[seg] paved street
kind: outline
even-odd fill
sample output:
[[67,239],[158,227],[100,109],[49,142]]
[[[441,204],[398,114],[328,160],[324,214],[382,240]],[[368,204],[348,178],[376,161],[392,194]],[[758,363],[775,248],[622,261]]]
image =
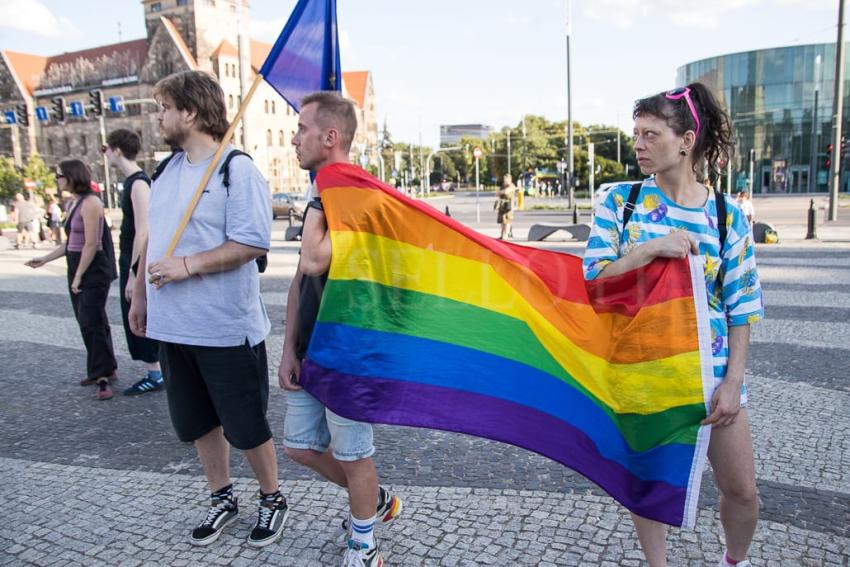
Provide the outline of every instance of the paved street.
[[[337,566],[341,552],[330,540],[345,506],[343,494],[279,454],[282,488],[293,508],[282,540],[263,550],[252,550],[244,541],[256,516],[253,496],[257,487],[241,454],[231,456],[236,491],[242,501],[241,517],[211,549],[190,547],[186,535],[205,513],[207,490],[192,446],[178,442],[171,429],[164,392],[96,403],[93,389],[78,386],[85,354],[67,296],[64,264],[60,261],[34,272],[22,263],[43,251],[0,250],[0,382],[6,394],[0,401],[0,468],[6,506],[0,522],[0,565],[250,565]],[[781,220],[780,245],[760,246],[757,251],[767,307],[767,320],[755,327],[749,365],[750,404],[762,514],[751,556],[754,567],[850,566],[850,286],[850,209],[842,209],[844,221],[818,230],[824,242],[803,242],[796,211],[806,204],[800,198],[767,204],[756,200],[757,210]],[[376,459],[382,482],[403,496],[406,511],[396,523],[377,532],[389,566],[539,565],[544,566],[639,566],[642,558],[627,514],[598,488],[560,465],[516,448],[458,434],[377,426]],[[282,436],[285,395],[276,387],[276,363],[280,356],[286,292],[297,260],[297,244],[282,241],[285,223],[277,221],[269,271],[262,277],[263,296],[274,322],[269,342],[271,393],[269,415],[275,435]],[[672,531],[669,543],[672,565],[716,565],[721,549],[715,486],[706,472],[700,516],[695,532]],[[143,366],[130,360],[124,342],[115,284],[108,306],[119,362],[118,392],[141,376]],[[469,223],[474,219],[474,197],[452,196],[428,201]],[[531,222],[562,220],[565,215],[541,210],[518,214],[515,236],[523,238]],[[480,199],[484,233],[496,235],[491,195]],[[545,247],[581,253],[581,244],[554,241]]]

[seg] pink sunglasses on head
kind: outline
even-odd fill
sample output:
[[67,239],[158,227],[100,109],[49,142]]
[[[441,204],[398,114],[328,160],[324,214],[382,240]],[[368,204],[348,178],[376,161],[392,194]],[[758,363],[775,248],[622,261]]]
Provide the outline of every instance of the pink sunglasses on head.
[[667,92],[664,97],[670,100],[678,100],[682,98],[685,99],[696,124],[696,128],[695,133],[697,138],[699,136],[700,128],[700,121],[696,110],[690,95],[691,90],[687,87],[681,87]]

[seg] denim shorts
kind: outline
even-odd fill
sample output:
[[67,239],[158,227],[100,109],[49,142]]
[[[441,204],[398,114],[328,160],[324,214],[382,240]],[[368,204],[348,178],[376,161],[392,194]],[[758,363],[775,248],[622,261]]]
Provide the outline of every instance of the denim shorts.
[[322,403],[304,390],[286,392],[287,406],[284,427],[284,446],[294,449],[307,449],[323,452],[332,446],[334,458],[340,461],[355,461],[370,457],[376,452],[373,443],[373,432],[371,424],[351,420],[340,416],[327,409]]

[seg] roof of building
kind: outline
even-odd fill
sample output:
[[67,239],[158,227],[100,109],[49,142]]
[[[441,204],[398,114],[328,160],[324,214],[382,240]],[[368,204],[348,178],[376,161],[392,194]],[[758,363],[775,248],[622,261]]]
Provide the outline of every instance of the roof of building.
[[141,65],[143,65],[147,57],[148,49],[148,44],[147,39],[138,39],[131,41],[101,46],[89,49],[55,55],[48,57],[47,69],[52,65],[72,62],[78,59],[97,59],[104,56],[113,56],[117,53],[125,53],[129,55]]
[[47,57],[5,50],[1,52],[11,68],[11,70],[19,84],[19,86],[25,90],[27,94],[31,96],[38,82],[39,78],[43,73],[47,65],[48,61]]
[[258,72],[265,62],[273,46],[274,45],[252,39],[250,43],[251,63],[252,67],[255,72]]
[[355,101],[359,108],[365,108],[366,90],[368,82],[369,71],[351,71],[342,73],[342,78],[345,90],[350,98]]
[[42,77],[49,71],[50,67],[56,65],[69,64],[81,59],[90,60],[97,60],[103,57],[113,57],[117,54],[124,55],[141,67],[147,58],[148,44],[146,38],[108,45],[77,51],[64,53],[46,57],[31,54],[7,51],[2,51],[15,75],[28,95],[32,96]]
[[216,49],[211,56],[216,58],[222,55],[236,57],[238,57],[238,51],[236,47],[226,40],[222,40],[222,41]]

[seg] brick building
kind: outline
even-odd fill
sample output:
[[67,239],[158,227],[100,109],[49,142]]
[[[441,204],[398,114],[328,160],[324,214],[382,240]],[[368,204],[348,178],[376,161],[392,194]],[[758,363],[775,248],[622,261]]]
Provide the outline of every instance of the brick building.
[[[12,110],[23,102],[27,107],[29,126],[10,125],[0,130],[0,155],[12,156],[19,163],[31,153],[40,153],[50,167],[67,158],[81,158],[90,165],[95,180],[103,182],[105,175],[101,151],[100,121],[88,111],[85,117],[67,116],[65,123],[58,123],[51,113],[46,121],[37,119],[36,109],[40,106],[50,112],[53,97],[64,96],[67,108],[73,101],[88,106],[90,89],[102,89],[105,100],[120,96],[130,102],[122,112],[104,111],[105,130],[127,128],[136,131],[143,140],[143,154],[138,157],[145,170],[151,171],[160,157],[169,150],[159,134],[155,105],[151,102],[154,84],[164,76],[181,70],[201,70],[215,74],[224,90],[228,116],[231,120],[273,45],[249,39],[248,0],[143,0],[147,38],[46,57],[5,50],[0,52],[0,110]],[[257,90],[234,137],[233,144],[250,153],[260,170],[265,173],[272,192],[301,192],[307,187],[308,177],[298,166],[291,140],[297,128],[297,114],[272,88],[263,82]],[[377,124],[371,72],[366,71],[343,72],[343,93],[357,103],[359,124],[352,157],[377,144]],[[110,171],[111,181],[116,182],[116,171]]]

